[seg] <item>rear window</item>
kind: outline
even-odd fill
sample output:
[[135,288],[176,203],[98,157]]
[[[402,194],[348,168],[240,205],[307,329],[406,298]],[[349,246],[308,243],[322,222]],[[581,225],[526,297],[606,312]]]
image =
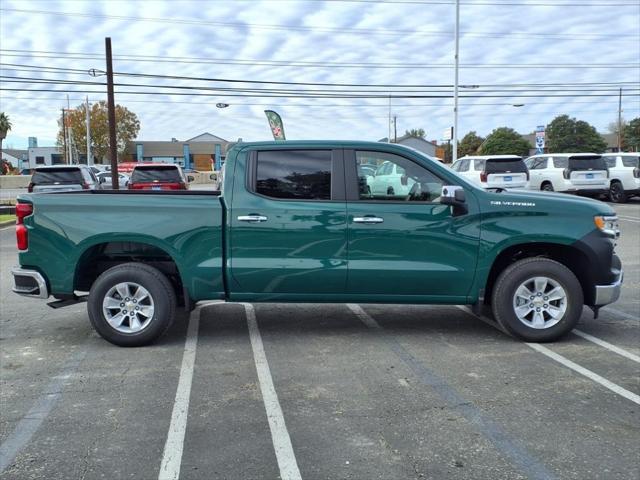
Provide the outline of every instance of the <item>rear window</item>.
[[608,156],[607,157],[603,157],[606,163],[609,168],[614,168],[616,164],[616,157]]
[[82,184],[84,181],[81,173],[79,169],[59,168],[51,168],[44,170],[36,170],[32,177],[31,181],[34,185],[53,184]]
[[507,158],[503,159],[499,158],[497,159],[488,159],[486,162],[485,172],[490,173],[501,173],[505,172],[512,173],[519,173],[517,172],[525,173],[528,171],[526,166],[524,162],[521,158]]
[[622,156],[622,160],[623,166],[628,167],[640,168],[640,155],[636,156]]
[[607,166],[605,160],[600,156],[594,156],[590,157],[569,157],[568,166],[569,170],[607,170]]
[[131,182],[170,182],[174,183],[183,181],[180,175],[178,168],[174,166],[155,166],[151,167],[135,167],[131,176]]

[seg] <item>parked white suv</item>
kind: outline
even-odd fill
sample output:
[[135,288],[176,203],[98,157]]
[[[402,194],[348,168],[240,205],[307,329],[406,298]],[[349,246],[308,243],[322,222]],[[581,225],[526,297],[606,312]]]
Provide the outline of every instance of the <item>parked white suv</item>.
[[530,157],[524,161],[530,171],[530,189],[536,190],[578,193],[585,195],[596,195],[608,194],[609,188],[609,172],[602,155],[589,153],[562,153],[560,154],[543,154]]
[[624,203],[632,196],[640,196],[640,153],[614,153],[603,157],[609,169],[610,186],[609,193],[611,201],[617,203]]
[[465,156],[455,162],[451,168],[465,178],[485,188],[526,189],[529,183],[529,173],[527,168],[521,157],[512,155],[495,155],[491,156]]

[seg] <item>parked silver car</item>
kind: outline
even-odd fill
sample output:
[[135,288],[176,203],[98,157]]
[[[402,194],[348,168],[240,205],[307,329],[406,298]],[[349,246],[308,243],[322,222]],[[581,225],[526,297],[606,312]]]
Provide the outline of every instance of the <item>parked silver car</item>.
[[[108,189],[112,188],[112,176],[111,172],[102,172],[98,174],[97,173],[97,177],[102,186],[103,189]],[[119,188],[123,189],[128,187],[130,179],[128,175],[122,173],[118,173],[118,178]]]
[[28,191],[33,193],[62,191],[85,190],[97,190],[101,189],[100,183],[90,168],[85,165],[59,165],[37,167],[32,175],[31,181],[28,187]]

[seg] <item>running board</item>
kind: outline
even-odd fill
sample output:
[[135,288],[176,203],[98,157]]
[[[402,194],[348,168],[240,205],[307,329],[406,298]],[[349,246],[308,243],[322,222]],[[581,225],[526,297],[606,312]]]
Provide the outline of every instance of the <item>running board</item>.
[[48,302],[47,305],[52,308],[56,309],[72,305],[79,303],[86,302],[88,297],[87,295],[79,297],[75,296],[65,299],[60,299],[52,302]]

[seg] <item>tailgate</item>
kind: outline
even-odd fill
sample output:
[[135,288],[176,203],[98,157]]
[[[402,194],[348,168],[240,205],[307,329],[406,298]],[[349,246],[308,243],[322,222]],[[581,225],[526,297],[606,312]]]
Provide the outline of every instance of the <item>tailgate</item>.
[[595,185],[601,185],[606,184],[607,178],[607,172],[600,170],[575,170],[571,172],[570,177],[571,182],[575,185],[582,185],[586,186]]
[[492,173],[487,176],[487,188],[521,188],[526,186],[527,181],[527,177],[526,173],[518,172],[512,173],[507,172],[503,173]]

